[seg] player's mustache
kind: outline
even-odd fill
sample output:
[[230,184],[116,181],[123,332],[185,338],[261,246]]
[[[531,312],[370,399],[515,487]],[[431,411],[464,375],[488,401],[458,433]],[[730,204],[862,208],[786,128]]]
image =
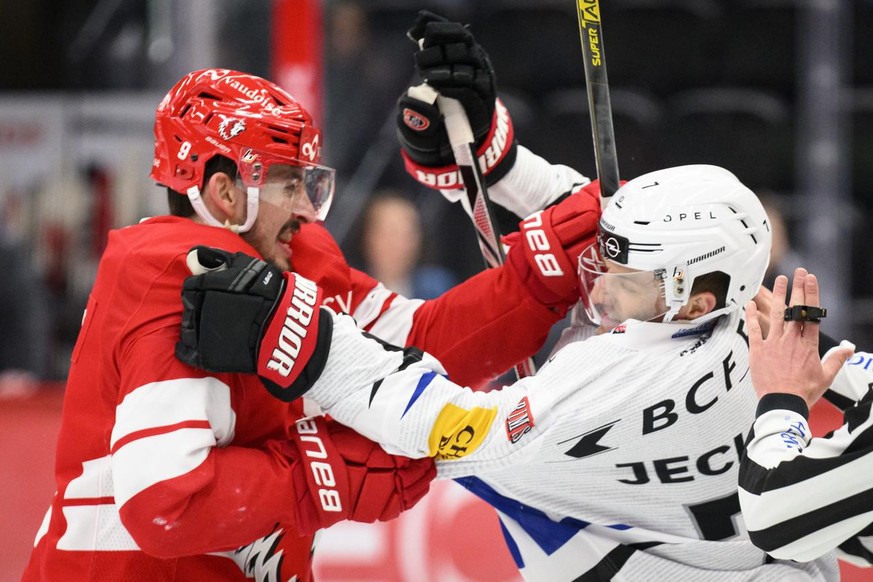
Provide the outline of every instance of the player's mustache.
[[278,233],[280,238],[284,235],[288,233],[295,234],[300,231],[300,221],[296,219],[291,219],[285,223]]

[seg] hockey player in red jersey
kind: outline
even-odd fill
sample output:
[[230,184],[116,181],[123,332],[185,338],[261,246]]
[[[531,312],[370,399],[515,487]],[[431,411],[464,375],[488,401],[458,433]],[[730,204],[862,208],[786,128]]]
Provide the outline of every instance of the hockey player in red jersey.
[[[539,348],[549,329],[580,296],[573,268],[562,276],[545,275],[531,256],[518,254],[511,265],[486,271],[430,302],[404,298],[347,265],[335,242],[319,223],[333,198],[333,171],[318,164],[321,137],[308,113],[286,92],[264,79],[230,70],[210,69],[187,74],[166,96],[156,111],[153,178],[168,189],[170,214],[111,232],[72,357],[56,460],[57,493],[38,533],[24,580],[310,580],[315,531],[344,518],[368,522],[393,518],[424,495],[434,474],[433,461],[389,456],[376,444],[316,414],[295,397],[319,370],[299,370],[296,361],[307,362],[329,319],[318,316],[320,302],[353,315],[359,327],[398,346],[417,345],[441,358],[452,377],[471,386],[485,381]],[[179,296],[189,271],[187,252],[196,243],[265,259],[285,274],[256,280],[254,268],[233,284],[277,286],[289,291],[285,314],[272,329],[282,348],[263,357],[276,382],[234,372],[246,354],[217,363],[219,372],[206,373],[181,363],[173,354],[183,316]],[[564,260],[591,242],[599,214],[597,186],[587,186],[554,208],[551,243]],[[240,322],[239,333],[252,338],[263,332],[247,325],[262,305],[253,300],[245,308],[221,314],[224,320]],[[537,193],[554,200],[565,186],[585,187],[586,179],[565,171]],[[508,171],[507,179],[540,169],[545,162],[526,153],[528,161]]]

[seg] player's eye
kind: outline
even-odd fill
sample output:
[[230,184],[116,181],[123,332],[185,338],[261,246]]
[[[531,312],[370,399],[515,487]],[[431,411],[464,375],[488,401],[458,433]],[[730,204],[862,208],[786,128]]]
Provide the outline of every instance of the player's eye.
[[284,187],[284,195],[290,198],[295,196],[300,190],[303,186],[303,182],[302,178],[292,178],[287,180]]

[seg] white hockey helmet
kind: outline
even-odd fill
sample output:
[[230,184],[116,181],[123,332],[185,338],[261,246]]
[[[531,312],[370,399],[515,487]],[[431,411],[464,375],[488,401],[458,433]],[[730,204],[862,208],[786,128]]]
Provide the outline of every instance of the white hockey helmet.
[[[663,321],[671,321],[688,301],[695,281],[699,276],[714,272],[723,272],[729,279],[724,305],[695,320],[702,323],[742,306],[758,292],[769,262],[771,239],[769,219],[757,196],[730,172],[720,167],[708,165],[688,165],[651,172],[629,181],[616,192],[601,218],[596,255],[630,269],[653,272],[662,285],[666,309]],[[580,272],[590,267],[592,252],[584,252],[580,257]]]

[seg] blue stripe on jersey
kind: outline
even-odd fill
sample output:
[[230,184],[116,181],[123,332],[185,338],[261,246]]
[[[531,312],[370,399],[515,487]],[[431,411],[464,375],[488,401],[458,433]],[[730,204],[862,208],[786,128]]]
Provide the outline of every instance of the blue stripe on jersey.
[[524,562],[522,558],[517,544],[508,531],[501,517],[498,517],[498,519],[502,533],[508,549],[518,569],[524,569]]
[[421,395],[427,387],[433,380],[437,376],[437,372],[433,371],[429,371],[421,376],[411,397],[401,417],[402,419],[408,411]]
[[[518,523],[546,554],[550,555],[562,546],[579,531],[588,527],[590,522],[568,517],[563,518],[560,522],[553,521],[542,511],[500,494],[477,477],[462,477],[454,480]],[[507,531],[503,528],[505,539],[518,568],[522,568],[524,565],[516,544]],[[627,530],[633,527],[623,524],[615,524],[608,527],[618,530]]]

